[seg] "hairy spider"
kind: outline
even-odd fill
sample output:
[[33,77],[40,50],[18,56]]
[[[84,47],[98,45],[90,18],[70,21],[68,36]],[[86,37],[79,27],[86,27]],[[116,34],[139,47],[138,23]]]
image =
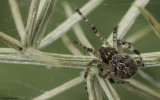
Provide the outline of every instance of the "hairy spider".
[[138,65],[136,61],[129,55],[125,53],[123,53],[123,47],[122,49],[123,44],[125,46],[131,51],[138,55],[140,59],[141,66],[144,68],[144,64],[141,56],[139,51],[133,47],[131,43],[124,40],[118,39],[117,40],[117,36],[118,26],[115,26],[113,30],[113,47],[109,44],[105,38],[101,36],[99,32],[97,30],[95,26],[83,15],[78,8],[75,8],[76,12],[80,13],[79,14],[92,30],[94,33],[99,39],[102,42],[107,46],[105,47],[100,47],[99,52],[96,51],[91,48],[89,48],[85,46],[81,43],[75,40],[74,43],[78,45],[88,52],[92,53],[98,59],[93,59],[92,61],[88,63],[88,66],[85,72],[84,77],[86,79],[90,70],[90,66],[93,64],[97,64],[97,68],[99,69],[99,76],[103,78],[108,78],[108,80],[112,83],[123,83],[128,82],[123,79],[128,79],[132,77],[136,74],[138,67]]

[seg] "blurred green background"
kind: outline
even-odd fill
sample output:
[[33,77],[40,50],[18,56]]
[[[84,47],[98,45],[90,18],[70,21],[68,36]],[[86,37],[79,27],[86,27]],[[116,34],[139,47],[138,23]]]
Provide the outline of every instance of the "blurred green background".
[[[8,64],[0,63],[0,97],[17,97],[21,100],[28,100],[37,96],[64,83],[80,75],[81,69],[61,68],[56,68],[52,67],[52,68],[44,66],[29,65],[13,64]],[[114,26],[119,22],[134,0],[104,0],[104,2],[87,16],[95,25],[103,36],[106,37],[110,34]],[[10,9],[8,2],[8,0],[0,0],[0,31],[1,31],[15,38],[19,39],[17,32]],[[65,1],[69,3],[73,9],[73,5],[77,5],[79,8],[85,4],[89,0],[58,0],[57,6],[49,24],[47,29],[46,34],[48,33],[60,25],[66,18],[66,17],[62,3]],[[134,44],[135,47],[143,53],[151,52],[155,52],[160,50],[160,42],[158,38],[152,30],[149,35],[145,36],[145,37]],[[82,83],[49,100],[88,100],[88,98],[84,87],[84,83]],[[142,95],[135,92],[129,91],[121,86],[116,84],[112,86],[114,86],[119,95],[122,100],[151,100]],[[58,53],[72,54],[63,44],[61,38],[60,38],[54,42],[44,49],[42,51]],[[82,21],[80,23],[84,31],[86,36],[94,47],[94,48],[98,49],[102,44],[92,33],[89,27]],[[148,25],[148,24],[141,14],[136,20],[134,24],[128,32],[124,39],[134,33]],[[160,23],[160,0],[151,0],[147,7],[146,7],[152,14]],[[26,26],[29,7],[32,0],[17,0],[20,8],[23,20]],[[156,80],[160,82],[160,67],[153,67],[149,68],[146,68],[146,72]],[[135,78],[146,85],[160,92],[156,87],[152,85],[145,80],[137,74],[134,78]],[[77,40],[72,30],[67,32],[67,34],[71,40]],[[1,42],[0,42],[0,47],[8,47]],[[108,98],[103,94],[105,100]],[[80,50],[85,53],[81,48]]]

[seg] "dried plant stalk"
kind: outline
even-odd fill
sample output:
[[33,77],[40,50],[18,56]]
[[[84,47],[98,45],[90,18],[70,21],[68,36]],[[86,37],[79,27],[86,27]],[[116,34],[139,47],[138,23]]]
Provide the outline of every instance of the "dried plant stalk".
[[[89,56],[72,55],[60,54],[50,53],[42,52],[38,51],[40,52],[41,55],[41,53],[47,56],[46,60],[47,59],[51,59],[49,61],[53,63],[43,62],[45,61],[42,61],[38,60],[42,58],[34,59],[26,57],[28,56],[23,56],[23,57],[16,54],[17,51],[13,50],[13,49],[8,51],[12,51],[13,52],[3,51],[6,49],[0,48],[0,55],[2,55],[7,54],[1,58],[0,57],[0,62],[5,62],[10,61],[14,62],[14,61],[20,64],[24,62],[24,63],[29,64],[40,65],[44,65],[55,66],[55,64],[53,64],[54,60],[59,60],[60,62],[59,68],[60,67],[76,68],[85,69],[87,67],[87,63],[92,60],[96,58],[95,57]],[[160,52],[152,52],[150,53],[146,53],[142,54],[142,57],[144,61],[145,66],[148,67],[156,66],[160,66]],[[131,55],[137,62],[139,61],[139,57],[136,55]],[[19,58],[14,58],[16,56]],[[94,65],[93,65],[93,66],[97,67]],[[42,59],[44,59],[43,57]]]
[[56,5],[57,0],[41,0],[39,8],[40,7],[39,11],[38,9],[38,16],[36,24],[35,32],[33,38],[34,36],[33,46],[37,48],[38,50],[39,48],[39,46],[45,32],[47,27],[52,14],[53,14],[54,9]]
[[142,29],[138,31],[132,35],[126,38],[125,40],[131,42],[132,44],[136,42],[138,42],[138,40],[142,39],[142,38],[151,32],[151,28],[148,26],[147,26]]
[[[93,59],[95,59],[95,57],[89,56],[81,56],[67,55],[61,54],[47,53],[38,51],[31,49],[26,50],[21,44],[19,41],[1,32],[0,33],[0,40],[6,44],[20,52],[24,51],[22,52],[24,53],[25,51],[25,55],[31,59],[35,60],[36,61],[54,66],[57,66],[54,64],[58,64],[56,65],[64,67],[72,66],[72,67],[76,66],[77,68],[81,67],[83,67],[81,68],[86,67],[87,63]],[[159,66],[160,64],[160,54],[159,52],[155,52],[153,53],[148,53],[142,54],[142,57],[144,61],[144,64],[147,66]],[[135,60],[139,60],[139,57],[135,55],[133,55],[133,57]],[[59,63],[56,63],[57,62]]]
[[[1,32],[0,33],[0,40],[6,44],[7,45],[13,48],[18,51],[18,52],[22,54],[28,58],[34,60],[36,60],[42,62],[46,62],[47,64],[51,63],[49,64],[53,65],[55,64],[59,66],[60,64],[59,60],[57,60],[53,58],[52,57],[52,56],[46,54],[36,50],[32,49],[27,49],[23,47],[21,43],[17,40]],[[6,58],[2,58],[3,60]],[[23,58],[21,55],[22,59],[23,59]],[[9,56],[11,56],[10,54]]]
[[152,100],[154,99],[155,100],[159,100],[160,98],[160,97],[159,93],[156,92],[150,88],[139,82],[135,80],[131,79],[128,81],[131,83],[124,85],[130,88],[130,89],[134,89],[133,90],[145,95],[146,96],[152,98]]
[[88,92],[87,90],[88,94],[89,100],[97,100],[96,97],[96,93],[94,92],[96,92],[94,88],[94,82],[93,75],[91,74],[89,74],[86,81],[87,83],[87,88]]
[[24,51],[25,49],[19,41],[9,36],[2,32],[0,32],[0,41],[4,42],[4,43],[12,48],[13,48],[20,52]]
[[62,66],[61,65],[61,61],[60,60],[53,57],[44,53],[37,50],[30,48],[32,49],[27,49],[27,52],[26,50],[25,55],[30,59],[35,60],[41,62],[45,62],[46,64],[53,65],[56,67]]
[[[40,48],[43,48],[50,44],[56,40],[62,35],[68,31],[74,24],[81,20],[81,17],[76,13],[74,13],[74,14],[58,27],[53,31],[47,35],[47,36],[42,39],[40,46]],[[103,0],[91,0],[81,8],[81,10],[84,14],[85,15],[86,15],[99,5]]]
[[73,79],[67,82],[60,86],[59,86],[52,90],[50,90],[39,96],[32,99],[33,100],[44,100],[49,99],[57,95],[57,94],[61,94],[60,93],[65,91],[74,86],[82,82],[83,82],[83,78],[80,76],[78,77]]
[[73,44],[69,39],[67,35],[65,33],[62,37],[62,41],[64,44],[69,50],[72,54],[77,55],[83,55]]
[[102,89],[101,85],[100,85],[98,80],[96,76],[94,76],[94,87],[96,92],[95,93],[97,100],[103,100],[102,97]]
[[54,9],[53,9],[55,6],[55,4],[57,0],[33,0],[30,8],[30,11],[28,19],[26,31],[25,46],[29,47],[33,47],[37,49],[39,49],[39,46],[42,38],[49,22],[50,17]]
[[106,80],[102,78],[100,78],[97,74],[97,77],[99,81],[99,82],[101,85],[103,89],[109,100],[120,100],[119,96],[118,95],[111,85],[108,81],[109,80]]
[[29,13],[28,18],[27,24],[26,28],[25,37],[24,43],[25,47],[32,47],[33,45],[32,46],[33,38],[35,37],[33,37],[35,30],[37,18],[39,5],[40,4],[40,0],[32,0]]
[[22,42],[24,41],[25,33],[25,28],[23,23],[21,14],[20,13],[20,9],[19,8],[16,0],[9,0],[9,2],[11,10],[14,20],[15,24],[17,29]]
[[154,86],[155,86],[160,89],[160,82],[156,80],[151,76],[150,75],[145,73],[144,71],[140,70],[138,70],[138,74],[144,79],[148,81],[148,82]]
[[[73,30],[75,34],[81,43],[82,43],[88,47],[93,48],[93,47],[88,40],[85,35],[82,29],[83,28],[81,28],[79,23],[78,23],[73,26]],[[63,3],[64,9],[68,18],[73,14],[73,12],[70,6],[67,2],[65,2]]]
[[[137,6],[143,7],[142,8],[146,6],[149,1],[150,0],[135,0],[135,1],[132,5],[128,10],[127,12],[121,20],[118,25],[119,25],[118,34],[117,38],[118,37],[120,39],[122,39],[127,32],[133,24],[135,22],[136,18],[140,13],[139,8],[138,10]],[[112,41],[113,35],[112,32],[108,38],[109,43],[113,44],[112,43]],[[104,44],[103,46],[105,46]]]
[[160,25],[156,19],[151,15],[149,11],[148,11],[144,8],[138,6],[139,9],[144,17],[148,22],[149,24],[152,28],[158,37],[160,38]]

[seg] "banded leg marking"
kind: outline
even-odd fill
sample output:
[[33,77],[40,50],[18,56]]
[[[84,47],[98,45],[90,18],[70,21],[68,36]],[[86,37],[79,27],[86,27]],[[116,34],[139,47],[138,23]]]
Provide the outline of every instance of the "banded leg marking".
[[95,34],[99,39],[99,40],[105,44],[107,46],[109,46],[109,44],[107,40],[103,37],[101,35],[93,24],[85,17],[79,9],[75,7],[76,12],[79,13],[79,14],[82,18],[88,25]]
[[81,43],[75,40],[74,39],[74,43],[78,45],[88,52],[92,53],[94,56],[99,58],[98,52],[94,50],[91,48],[89,48],[85,46]]
[[117,35],[118,29],[118,25],[116,25],[113,30],[113,46],[117,51]]

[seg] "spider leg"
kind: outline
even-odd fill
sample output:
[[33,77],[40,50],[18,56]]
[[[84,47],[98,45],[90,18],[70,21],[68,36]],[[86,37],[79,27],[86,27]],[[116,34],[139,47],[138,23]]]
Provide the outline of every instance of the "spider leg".
[[118,44],[117,43],[118,54],[122,54],[123,52],[123,50],[122,45]]
[[99,61],[101,60],[95,59],[93,60],[87,64],[88,66],[85,72],[84,77],[86,79],[90,70],[90,66],[94,64],[96,64],[102,61]]
[[101,62],[101,61],[97,59],[93,59],[92,61],[87,64],[88,66],[86,70],[84,75],[85,83],[85,88],[88,94],[88,92],[87,89],[88,91],[87,87],[87,83],[86,79],[90,71],[90,67],[92,64],[96,64],[100,62]]
[[99,58],[99,56],[98,52],[94,50],[91,48],[89,48],[85,46],[81,43],[75,40],[74,39],[74,43],[78,45],[88,52],[91,52],[95,57]]
[[118,25],[116,25],[113,30],[113,49],[114,47],[117,51],[117,35],[118,29]]
[[138,55],[140,59],[141,65],[145,71],[145,69],[144,64],[141,56],[139,51],[133,47],[131,43],[124,40],[120,40],[120,39],[117,41],[118,45],[124,45],[131,51]]
[[117,37],[118,29],[118,25],[116,25],[113,30],[113,49],[114,47],[117,51],[118,49],[118,54],[122,54],[123,52],[123,50],[122,45],[117,44]]
[[106,76],[103,75],[104,69],[101,64],[98,64],[97,67],[99,69],[99,73],[98,73],[100,77],[104,78]]
[[99,39],[99,40],[105,44],[107,46],[109,46],[109,44],[107,40],[103,37],[101,35],[93,24],[85,17],[79,9],[75,7],[76,12],[79,13],[79,14],[82,18],[88,25],[95,34]]

